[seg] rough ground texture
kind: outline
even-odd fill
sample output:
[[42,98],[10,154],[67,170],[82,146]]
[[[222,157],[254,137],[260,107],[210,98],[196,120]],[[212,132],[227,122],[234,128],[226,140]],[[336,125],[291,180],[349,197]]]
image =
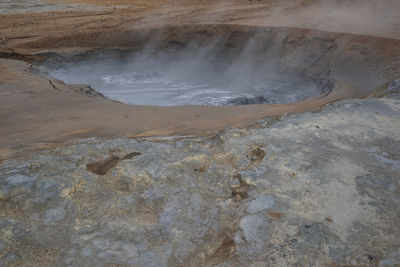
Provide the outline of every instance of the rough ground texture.
[[108,139],[87,139],[51,150],[26,155],[28,159],[5,160],[0,166],[0,259],[3,264],[12,266],[39,265],[109,266],[113,265],[146,266],[386,266],[398,266],[400,262],[400,108],[399,84],[397,80],[386,92],[390,96],[360,100],[345,100],[316,111],[273,119],[269,118],[256,122],[250,128],[228,129],[211,138]]

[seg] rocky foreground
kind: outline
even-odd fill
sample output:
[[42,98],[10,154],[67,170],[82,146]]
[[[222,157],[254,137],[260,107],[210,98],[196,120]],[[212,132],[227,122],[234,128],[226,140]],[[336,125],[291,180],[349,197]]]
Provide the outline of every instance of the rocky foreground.
[[31,153],[28,159],[11,159],[3,161],[0,166],[0,266],[108,266],[112,265],[149,266],[400,266],[400,109],[399,80],[385,92],[386,97],[342,101],[312,112],[262,120],[245,129],[228,129],[211,138],[112,139],[87,139],[51,150]]

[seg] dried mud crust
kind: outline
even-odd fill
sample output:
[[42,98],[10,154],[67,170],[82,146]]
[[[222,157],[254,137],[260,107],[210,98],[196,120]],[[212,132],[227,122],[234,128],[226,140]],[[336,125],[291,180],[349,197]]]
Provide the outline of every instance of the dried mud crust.
[[181,138],[156,142],[145,139],[87,139],[46,151],[29,153],[28,159],[5,160],[0,164],[0,260],[8,265],[17,266],[28,264],[47,266],[70,265],[199,266],[289,265],[344,266],[388,266],[400,264],[400,213],[398,206],[400,191],[399,175],[400,171],[400,113],[398,93],[392,92],[389,97],[341,101],[318,111],[276,118],[272,124],[269,117],[247,128],[229,128],[210,138]]
[[87,165],[87,169],[92,172],[98,175],[106,175],[108,171],[118,165],[118,163],[122,160],[132,159],[133,157],[141,155],[141,153],[139,152],[133,152],[126,155],[121,158],[116,156],[113,156],[103,161],[92,163]]

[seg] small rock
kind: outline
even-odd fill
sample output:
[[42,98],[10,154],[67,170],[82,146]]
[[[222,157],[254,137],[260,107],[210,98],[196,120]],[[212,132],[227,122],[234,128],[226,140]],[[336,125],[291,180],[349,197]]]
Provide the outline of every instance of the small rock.
[[7,246],[4,242],[0,241],[0,254],[6,247]]
[[246,240],[249,244],[249,253],[255,253],[262,249],[267,240],[267,232],[269,225],[269,221],[266,216],[258,215],[249,215],[244,217],[240,221],[240,228],[242,229],[244,236]]
[[44,220],[45,224],[53,224],[65,218],[65,212],[63,207],[57,207],[59,208],[54,208],[46,210]]
[[250,213],[256,213],[260,211],[265,210],[271,209],[274,205],[275,203],[275,199],[273,196],[267,195],[262,195],[260,196],[248,203],[247,210]]
[[231,182],[231,184],[230,182],[231,187],[239,187],[240,186],[240,182],[238,178],[234,178]]

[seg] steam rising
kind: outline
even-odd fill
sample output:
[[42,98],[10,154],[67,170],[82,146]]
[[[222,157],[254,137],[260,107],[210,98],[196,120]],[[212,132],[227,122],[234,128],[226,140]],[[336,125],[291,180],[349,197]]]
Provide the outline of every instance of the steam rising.
[[59,62],[57,66],[47,69],[48,75],[71,84],[88,84],[109,98],[129,104],[169,106],[194,105],[222,105],[272,103],[289,103],[320,95],[321,91],[313,82],[307,81],[299,74],[289,73],[285,74],[278,71],[268,60],[251,57],[245,48],[252,45],[250,41],[239,55],[227,55],[222,51],[226,48],[216,44],[211,44],[204,47],[194,44],[185,45],[175,44],[167,48],[160,49],[150,45],[139,51],[112,51],[97,53],[69,63]]
[[289,6],[285,8],[283,6],[265,18],[255,19],[256,24],[268,24],[272,26],[294,27],[314,29],[336,32],[342,32],[358,34],[364,34],[400,39],[400,0],[319,0],[317,1],[297,1],[297,4],[303,2],[303,6],[300,5],[296,6],[296,1],[288,1]]

